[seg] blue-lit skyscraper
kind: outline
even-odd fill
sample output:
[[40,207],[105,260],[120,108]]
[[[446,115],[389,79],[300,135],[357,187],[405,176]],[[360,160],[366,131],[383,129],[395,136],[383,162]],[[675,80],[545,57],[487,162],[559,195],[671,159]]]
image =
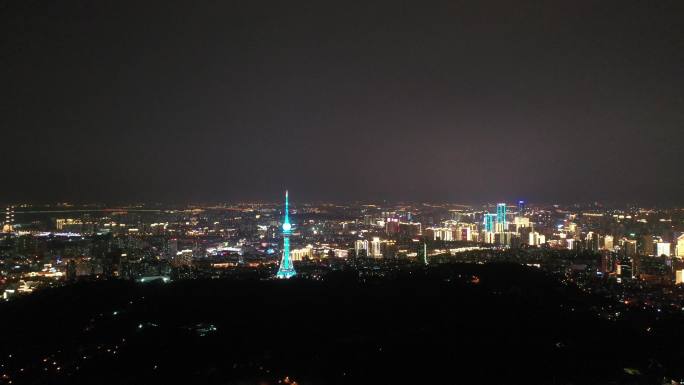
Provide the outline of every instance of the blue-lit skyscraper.
[[518,216],[523,216],[525,212],[525,201],[521,200],[519,200],[518,203]]
[[506,203],[500,203],[498,204],[497,205],[497,226],[499,231],[507,231],[508,226],[507,225],[507,221],[506,217],[507,211]]
[[296,275],[296,272],[293,265],[290,254],[290,241],[291,225],[289,219],[289,201],[288,192],[286,189],[285,198],[284,219],[282,224],[283,238],[283,252],[280,264],[279,269],[276,275],[277,278],[286,279],[290,278]]
[[484,219],[484,230],[488,232],[494,232],[494,224],[496,216],[496,214],[486,213],[485,212]]

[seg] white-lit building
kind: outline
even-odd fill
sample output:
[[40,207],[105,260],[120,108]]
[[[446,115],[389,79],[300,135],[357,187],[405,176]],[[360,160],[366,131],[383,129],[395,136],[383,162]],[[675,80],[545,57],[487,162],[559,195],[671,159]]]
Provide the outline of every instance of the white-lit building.
[[519,217],[519,216],[514,218],[515,231],[520,233],[520,229],[525,228],[531,227],[531,224],[529,218],[525,217]]
[[677,237],[676,244],[676,250],[675,255],[680,258],[684,258],[684,234],[682,234]]
[[360,256],[364,255],[368,256],[368,249],[369,245],[368,240],[363,239],[365,240],[356,240],[355,243],[355,253],[356,257],[360,257]]
[[342,249],[334,249],[333,251],[336,258],[347,258],[348,256],[348,250]]
[[568,238],[566,239],[567,249],[571,250],[575,249],[576,245],[575,243],[575,239],[571,238]]
[[458,227],[456,235],[456,240],[467,241],[473,241],[473,234],[475,234],[474,228],[474,224],[470,226],[462,226]]
[[684,270],[676,270],[675,275],[675,283],[678,284],[683,284],[684,282]]
[[545,236],[535,231],[536,232],[530,232],[528,238],[528,244],[531,246],[538,246],[542,245],[546,243]]
[[656,248],[657,256],[664,256],[668,257],[671,256],[671,244],[668,242],[659,242],[656,244]]
[[450,228],[427,228],[426,231],[427,236],[433,240],[451,241],[455,240],[454,237],[454,230]]
[[382,256],[381,245],[381,241],[379,237],[374,237],[370,243],[370,256],[374,258],[381,258]]
[[609,235],[606,235],[603,239],[603,249],[605,250],[612,251],[614,248],[614,240],[613,236]]
[[290,253],[291,260],[296,261],[303,261],[301,260],[312,258],[314,255],[314,250],[312,245],[308,245],[303,248],[295,249],[293,249]]

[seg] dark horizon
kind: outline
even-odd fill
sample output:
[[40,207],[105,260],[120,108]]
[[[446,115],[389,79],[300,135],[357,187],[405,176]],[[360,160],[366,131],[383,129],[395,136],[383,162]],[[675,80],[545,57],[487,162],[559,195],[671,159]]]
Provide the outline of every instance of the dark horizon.
[[229,3],[151,2],[86,2],[81,0],[54,3],[43,1],[6,2],[2,7],[3,54],[0,60],[2,146],[0,156],[3,172],[0,202],[51,201],[166,202],[276,200],[286,187],[296,191],[296,201],[510,201],[579,202],[608,201],[666,205],[684,205],[684,184],[680,181],[684,132],[684,2],[597,1],[558,3],[487,1],[402,2],[372,1],[357,6],[346,2],[233,2]]

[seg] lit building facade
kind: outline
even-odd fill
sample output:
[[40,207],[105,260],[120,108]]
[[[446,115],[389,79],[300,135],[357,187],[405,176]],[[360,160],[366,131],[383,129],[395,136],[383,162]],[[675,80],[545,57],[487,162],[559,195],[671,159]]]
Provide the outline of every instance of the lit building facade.
[[671,244],[668,242],[658,242],[656,245],[656,256],[663,256],[670,257],[671,255]]
[[614,248],[614,240],[613,236],[609,235],[606,235],[603,239],[603,249],[608,251],[612,251]]
[[494,214],[486,213],[484,216],[484,231],[487,232],[494,232],[495,228],[495,224],[497,216],[498,215]]
[[301,261],[307,259],[309,259],[314,257],[314,250],[312,245],[307,245],[306,247],[298,249],[295,249],[290,252],[290,257],[292,261]]
[[507,208],[506,203],[497,203],[496,230],[498,232],[504,232],[508,230],[507,215]]
[[14,207],[9,205],[6,209],[5,216],[5,220],[2,228],[3,232],[12,232],[14,229]]
[[370,243],[370,256],[374,258],[381,258],[382,256],[381,246],[381,242],[379,237],[374,237]]
[[680,258],[684,258],[684,234],[682,234],[677,237],[676,246],[676,251],[675,255]]
[[544,235],[537,232],[530,232],[528,238],[528,244],[531,246],[538,246],[542,245],[546,243],[546,240]]
[[356,240],[354,245],[355,255],[357,258],[360,257],[367,257],[368,255],[368,249],[369,245],[367,240],[363,239],[365,240]]

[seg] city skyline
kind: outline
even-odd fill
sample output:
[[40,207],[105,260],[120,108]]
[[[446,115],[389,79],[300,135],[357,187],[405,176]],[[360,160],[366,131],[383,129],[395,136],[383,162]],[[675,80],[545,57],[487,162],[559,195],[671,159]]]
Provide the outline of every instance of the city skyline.
[[533,0],[201,1],[175,0],[9,0],[0,5],[0,267],[0,385],[245,384],[280,385],[361,384],[684,384],[684,84],[684,0],[637,0],[537,1]]
[[[684,377],[678,358],[682,344],[677,334],[684,316],[684,210],[629,207],[539,205],[521,200],[471,206],[447,204],[319,204],[296,201],[292,207],[288,189],[280,202],[197,206],[99,206],[5,207],[0,242],[0,312],[5,311],[12,331],[0,335],[6,382],[63,383],[88,383],[119,366],[104,383],[122,383],[122,379],[149,376],[158,384],[181,375],[194,380],[211,376],[269,378],[265,383],[288,383],[287,378],[318,378],[310,383],[329,383],[351,366],[355,376],[337,383],[359,383],[377,375],[387,380],[385,367],[414,354],[416,346],[440,352],[441,340],[453,345],[471,337],[463,356],[443,355],[447,372],[435,371],[432,356],[408,373],[424,379],[425,373],[452,380],[454,366],[466,377],[479,377],[476,362],[463,365],[463,360],[473,356],[472,346],[480,347],[476,358],[505,350],[522,353],[525,361],[511,366],[510,357],[486,360],[486,369],[516,367],[515,383],[530,384],[530,378],[567,380],[558,383],[590,383],[597,378],[678,381]],[[73,329],[36,326],[23,320],[43,321],[45,312],[54,317],[55,308]],[[605,344],[605,333],[620,328],[631,338]],[[553,363],[542,371],[529,361],[530,355],[553,358]],[[388,345],[384,331],[415,341],[408,345]],[[326,351],[326,365],[310,365],[306,353]],[[351,352],[379,355],[377,359],[350,363]],[[246,374],[234,373],[235,365],[249,350]],[[189,365],[184,358],[200,351],[211,352]],[[236,353],[234,344],[241,334],[249,336]],[[382,328],[357,321],[365,317],[379,321]],[[575,345],[570,361],[562,344]],[[378,346],[391,346],[386,360]],[[298,342],[282,343],[289,332]],[[172,340],[175,351],[160,349]],[[224,347],[235,355],[227,362]],[[283,370],[276,363],[291,359]],[[625,349],[631,349],[628,362],[624,358]],[[490,335],[494,329],[507,338]],[[145,354],[146,349],[167,354]],[[653,358],[663,365],[653,369]],[[40,346],[39,352],[22,346]],[[344,359],[332,358],[342,350]],[[172,364],[180,356],[184,365]],[[285,334],[276,325],[287,325]],[[583,371],[570,370],[580,364]]]

